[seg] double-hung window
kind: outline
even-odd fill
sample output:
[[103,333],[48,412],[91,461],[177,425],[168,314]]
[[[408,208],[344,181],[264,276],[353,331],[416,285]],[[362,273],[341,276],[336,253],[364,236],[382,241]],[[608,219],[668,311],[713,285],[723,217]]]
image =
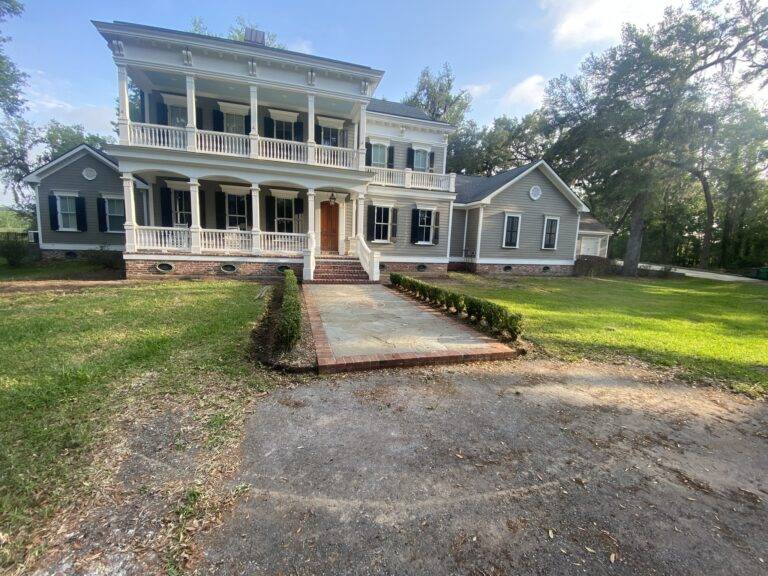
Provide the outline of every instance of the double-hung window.
[[77,223],[76,196],[72,195],[56,195],[59,221],[59,231],[78,231]]
[[189,191],[179,190],[173,190],[173,223],[175,227],[191,226],[191,203]]
[[104,204],[106,212],[106,218],[107,230],[110,232],[123,232],[124,228],[125,216],[124,199],[120,198],[108,198],[105,198]]
[[374,229],[373,240],[377,242],[390,242],[391,224],[391,210],[389,207],[379,206],[374,206]]
[[291,198],[279,198],[275,198],[275,231],[277,232],[292,233],[294,224],[294,200]]
[[542,249],[556,250],[557,246],[558,233],[559,223],[559,218],[555,217],[545,217],[543,241],[542,242]]
[[168,123],[170,126],[181,127],[186,127],[187,123],[187,111],[186,107],[177,106],[173,105],[168,105]]
[[320,127],[321,133],[321,144],[326,146],[330,146],[337,147],[340,145],[340,131],[338,128],[323,126]]
[[373,144],[371,147],[371,165],[375,167],[386,168],[387,166],[387,156],[388,152],[387,147],[383,144]]
[[230,113],[228,112],[224,114],[224,131],[228,133],[239,134],[245,134],[245,117],[240,114]]
[[231,229],[236,228],[242,230],[247,230],[247,200],[245,196],[233,194],[227,194],[227,227]]
[[274,123],[274,138],[282,140],[294,140],[294,123],[289,121],[281,120],[275,120]]
[[424,172],[428,171],[429,163],[429,155],[428,151],[421,149],[414,149],[414,154],[413,171]]
[[431,244],[432,242],[434,213],[432,210],[420,209],[417,212],[418,221],[416,231],[416,243],[422,244]]
[[521,215],[507,213],[505,216],[504,225],[503,248],[518,248],[519,244],[519,240],[521,219]]

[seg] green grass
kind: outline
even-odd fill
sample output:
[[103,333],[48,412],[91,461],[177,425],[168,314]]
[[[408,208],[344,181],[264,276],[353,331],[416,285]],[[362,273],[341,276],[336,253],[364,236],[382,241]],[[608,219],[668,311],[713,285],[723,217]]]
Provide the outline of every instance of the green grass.
[[[94,288],[72,293],[48,292],[0,294],[0,484],[0,531],[11,534],[12,545],[21,546],[12,539],[45,517],[79,477],[89,448],[106,423],[120,412],[125,390],[150,398],[157,394],[194,392],[202,374],[215,378],[250,378],[254,372],[247,356],[250,330],[263,309],[262,301],[257,299],[258,284],[233,281],[201,282],[165,282]],[[131,380],[152,371],[151,383],[133,390]],[[223,426],[221,416],[209,424],[218,433]],[[12,561],[7,550],[5,562]]]
[[490,299],[524,315],[524,337],[559,357],[604,359],[611,356],[632,356],[656,365],[681,367],[683,375],[691,378],[710,377],[726,381],[736,390],[754,393],[768,393],[768,285],[731,283],[692,279],[560,278],[528,278],[492,279],[466,274],[451,274],[449,280],[442,283],[466,293]]
[[75,280],[98,279],[111,279],[120,278],[120,271],[106,269],[100,264],[83,260],[38,261],[27,263],[17,267],[10,267],[4,259],[0,257],[0,281],[31,280]]

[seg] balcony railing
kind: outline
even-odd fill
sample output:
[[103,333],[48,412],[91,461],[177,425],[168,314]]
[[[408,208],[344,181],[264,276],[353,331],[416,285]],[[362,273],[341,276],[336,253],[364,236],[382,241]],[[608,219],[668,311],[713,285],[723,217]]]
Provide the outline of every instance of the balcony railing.
[[133,123],[129,125],[129,131],[130,143],[134,145],[158,148],[175,149],[179,149],[183,150],[187,148],[187,133],[185,128],[161,125],[138,123]]
[[414,188],[431,190],[448,191],[453,192],[455,187],[455,176],[448,174],[440,174],[425,172],[417,172],[409,169],[401,170],[386,168],[372,167],[368,167],[369,172],[373,174],[372,184],[379,184],[385,186],[394,186],[408,188]]
[[185,227],[176,228],[149,226],[135,226],[135,248],[140,251],[154,251],[162,253],[192,253],[193,234],[199,234],[200,253],[211,254],[238,254],[242,255],[257,253],[299,255],[308,248],[307,234],[254,231],[201,229],[197,232]]
[[308,147],[307,143],[276,139],[272,138],[259,138],[259,157],[274,160],[279,160],[300,163],[308,163]]
[[245,135],[221,132],[202,130],[197,130],[197,147],[198,151],[217,154],[247,157],[250,155],[250,138]]
[[315,161],[318,165],[339,167],[348,168],[357,168],[359,164],[357,151],[353,149],[321,145],[315,146]]

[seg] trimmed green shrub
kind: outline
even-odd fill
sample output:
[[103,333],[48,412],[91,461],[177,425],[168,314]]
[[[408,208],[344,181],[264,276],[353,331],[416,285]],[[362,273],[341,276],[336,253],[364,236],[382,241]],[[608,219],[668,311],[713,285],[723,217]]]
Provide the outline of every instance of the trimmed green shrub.
[[285,351],[292,349],[298,341],[301,335],[301,310],[299,289],[297,279],[293,270],[289,269],[284,272],[283,289],[282,300],[277,319],[276,340],[276,346]]
[[6,239],[1,241],[0,242],[0,256],[6,259],[9,266],[14,267],[20,266],[23,263],[30,257],[30,244],[24,239]]

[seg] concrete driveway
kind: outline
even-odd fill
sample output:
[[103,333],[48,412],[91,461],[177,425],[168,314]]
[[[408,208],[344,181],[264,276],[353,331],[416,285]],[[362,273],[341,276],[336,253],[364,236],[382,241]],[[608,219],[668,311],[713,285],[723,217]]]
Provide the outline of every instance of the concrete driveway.
[[230,484],[250,487],[217,529],[199,537],[200,573],[313,575],[408,574],[601,574],[754,575],[766,573],[768,526],[766,470],[768,466],[768,416],[764,403],[717,390],[684,386],[637,367],[525,361],[373,372],[316,379],[291,389],[277,390],[253,409],[241,447],[242,461]]

